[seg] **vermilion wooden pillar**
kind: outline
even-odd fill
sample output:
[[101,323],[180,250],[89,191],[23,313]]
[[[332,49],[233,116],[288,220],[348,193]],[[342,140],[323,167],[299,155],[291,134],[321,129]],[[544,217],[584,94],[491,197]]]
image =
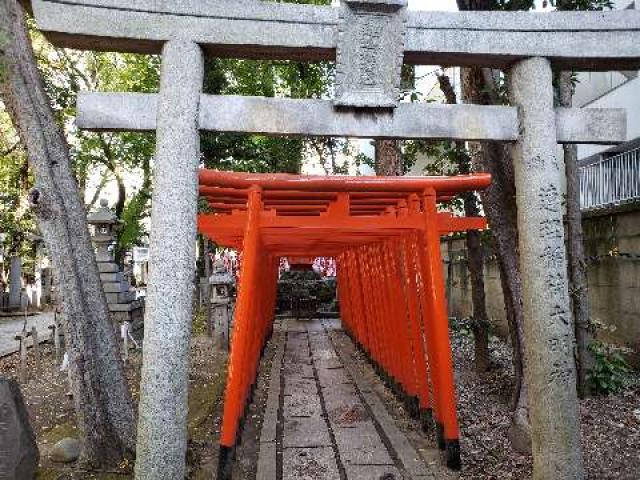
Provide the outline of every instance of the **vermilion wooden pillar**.
[[433,358],[435,382],[434,393],[438,398],[439,413],[438,426],[441,430],[447,455],[447,463],[450,468],[460,469],[460,459],[459,430],[456,409],[456,401],[453,364],[450,344],[444,282],[440,244],[440,234],[437,226],[437,214],[436,195],[433,190],[428,190],[423,197],[424,216],[426,227],[424,235],[425,243],[425,263],[424,267],[426,294],[429,301],[429,327],[426,333],[433,338],[430,358]]
[[424,338],[425,334],[419,309],[419,303],[418,299],[419,291],[417,285],[417,273],[413,251],[411,238],[404,236],[402,240],[403,244],[403,262],[405,266],[408,297],[409,317],[412,345],[416,366],[416,371],[418,382],[418,389],[419,405],[423,430],[426,431],[432,420],[431,403],[429,391],[429,377],[428,364]]
[[255,316],[256,309],[254,300],[257,295],[259,280],[260,255],[259,248],[259,219],[261,208],[261,192],[259,188],[253,188],[249,194],[248,201],[248,215],[247,228],[244,240],[242,271],[242,285],[239,292],[234,321],[234,327],[229,360],[227,383],[225,394],[220,440],[221,445],[218,478],[228,478],[230,474],[232,449],[235,444],[240,420],[244,406],[244,401],[247,380],[246,367],[250,353],[250,340],[251,330],[256,327],[252,321]]

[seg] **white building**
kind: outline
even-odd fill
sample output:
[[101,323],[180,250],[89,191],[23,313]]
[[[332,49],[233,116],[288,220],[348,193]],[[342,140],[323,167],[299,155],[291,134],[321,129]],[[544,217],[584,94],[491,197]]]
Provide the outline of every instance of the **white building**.
[[[583,208],[590,209],[617,205],[640,200],[640,77],[637,71],[613,71],[611,72],[587,72],[579,73],[574,98],[574,107],[603,108],[621,108],[626,110],[628,126],[626,142],[612,148],[600,145],[579,145],[578,156],[581,167],[581,200]],[[618,9],[636,9],[636,1],[626,0],[618,0],[615,4]]]

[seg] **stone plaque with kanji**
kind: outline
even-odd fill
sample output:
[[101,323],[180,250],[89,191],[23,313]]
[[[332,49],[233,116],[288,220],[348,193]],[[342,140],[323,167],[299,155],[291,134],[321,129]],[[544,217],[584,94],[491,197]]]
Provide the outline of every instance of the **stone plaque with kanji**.
[[338,29],[338,43],[336,55],[336,96],[335,105],[341,107],[372,108],[396,108],[399,102],[401,77],[406,31],[406,14],[407,0],[346,0],[341,10],[341,17]]

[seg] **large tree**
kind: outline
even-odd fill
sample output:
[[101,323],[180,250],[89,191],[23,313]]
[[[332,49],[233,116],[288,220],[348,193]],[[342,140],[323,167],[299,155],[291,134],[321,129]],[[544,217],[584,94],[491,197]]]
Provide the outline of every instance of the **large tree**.
[[0,93],[26,152],[30,168],[34,176],[34,185],[29,195],[29,200],[58,276],[63,303],[65,331],[69,356],[73,395],[79,427],[84,445],[83,460],[91,467],[111,466],[119,463],[124,456],[132,453],[135,446],[135,430],[134,411],[119,352],[115,329],[111,323],[86,222],[86,213],[72,169],[68,148],[62,129],[57,123],[36,62],[27,28],[24,7],[15,0],[3,0],[0,4],[0,55],[2,70],[0,81]]

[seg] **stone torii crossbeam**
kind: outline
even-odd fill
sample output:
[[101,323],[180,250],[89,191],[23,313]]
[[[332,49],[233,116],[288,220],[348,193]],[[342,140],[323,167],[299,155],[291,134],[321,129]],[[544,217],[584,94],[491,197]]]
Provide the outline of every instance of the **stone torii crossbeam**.
[[[549,14],[514,12],[408,12],[405,0],[345,0],[340,8],[260,2],[255,0],[31,0],[38,27],[59,47],[162,54],[161,88],[158,95],[117,94],[88,94],[80,96],[78,126],[98,130],[156,130],[157,142],[152,218],[151,258],[135,476],[140,479],[183,479],[184,469],[188,353],[191,318],[191,281],[195,248],[199,130],[298,135],[320,135],[503,141],[513,145],[515,164],[523,287],[535,479],[579,479],[583,477],[575,382],[575,372],[560,193],[562,174],[556,155],[558,143],[615,143],[625,140],[625,117],[622,111],[553,109],[552,68],[590,70],[631,70],[640,68],[640,12],[629,10],[613,12],[560,12]],[[204,54],[222,57],[302,60],[337,60],[336,100],[327,101],[202,96]],[[412,64],[482,66],[507,70],[511,107],[439,106],[397,104],[401,62]]]

